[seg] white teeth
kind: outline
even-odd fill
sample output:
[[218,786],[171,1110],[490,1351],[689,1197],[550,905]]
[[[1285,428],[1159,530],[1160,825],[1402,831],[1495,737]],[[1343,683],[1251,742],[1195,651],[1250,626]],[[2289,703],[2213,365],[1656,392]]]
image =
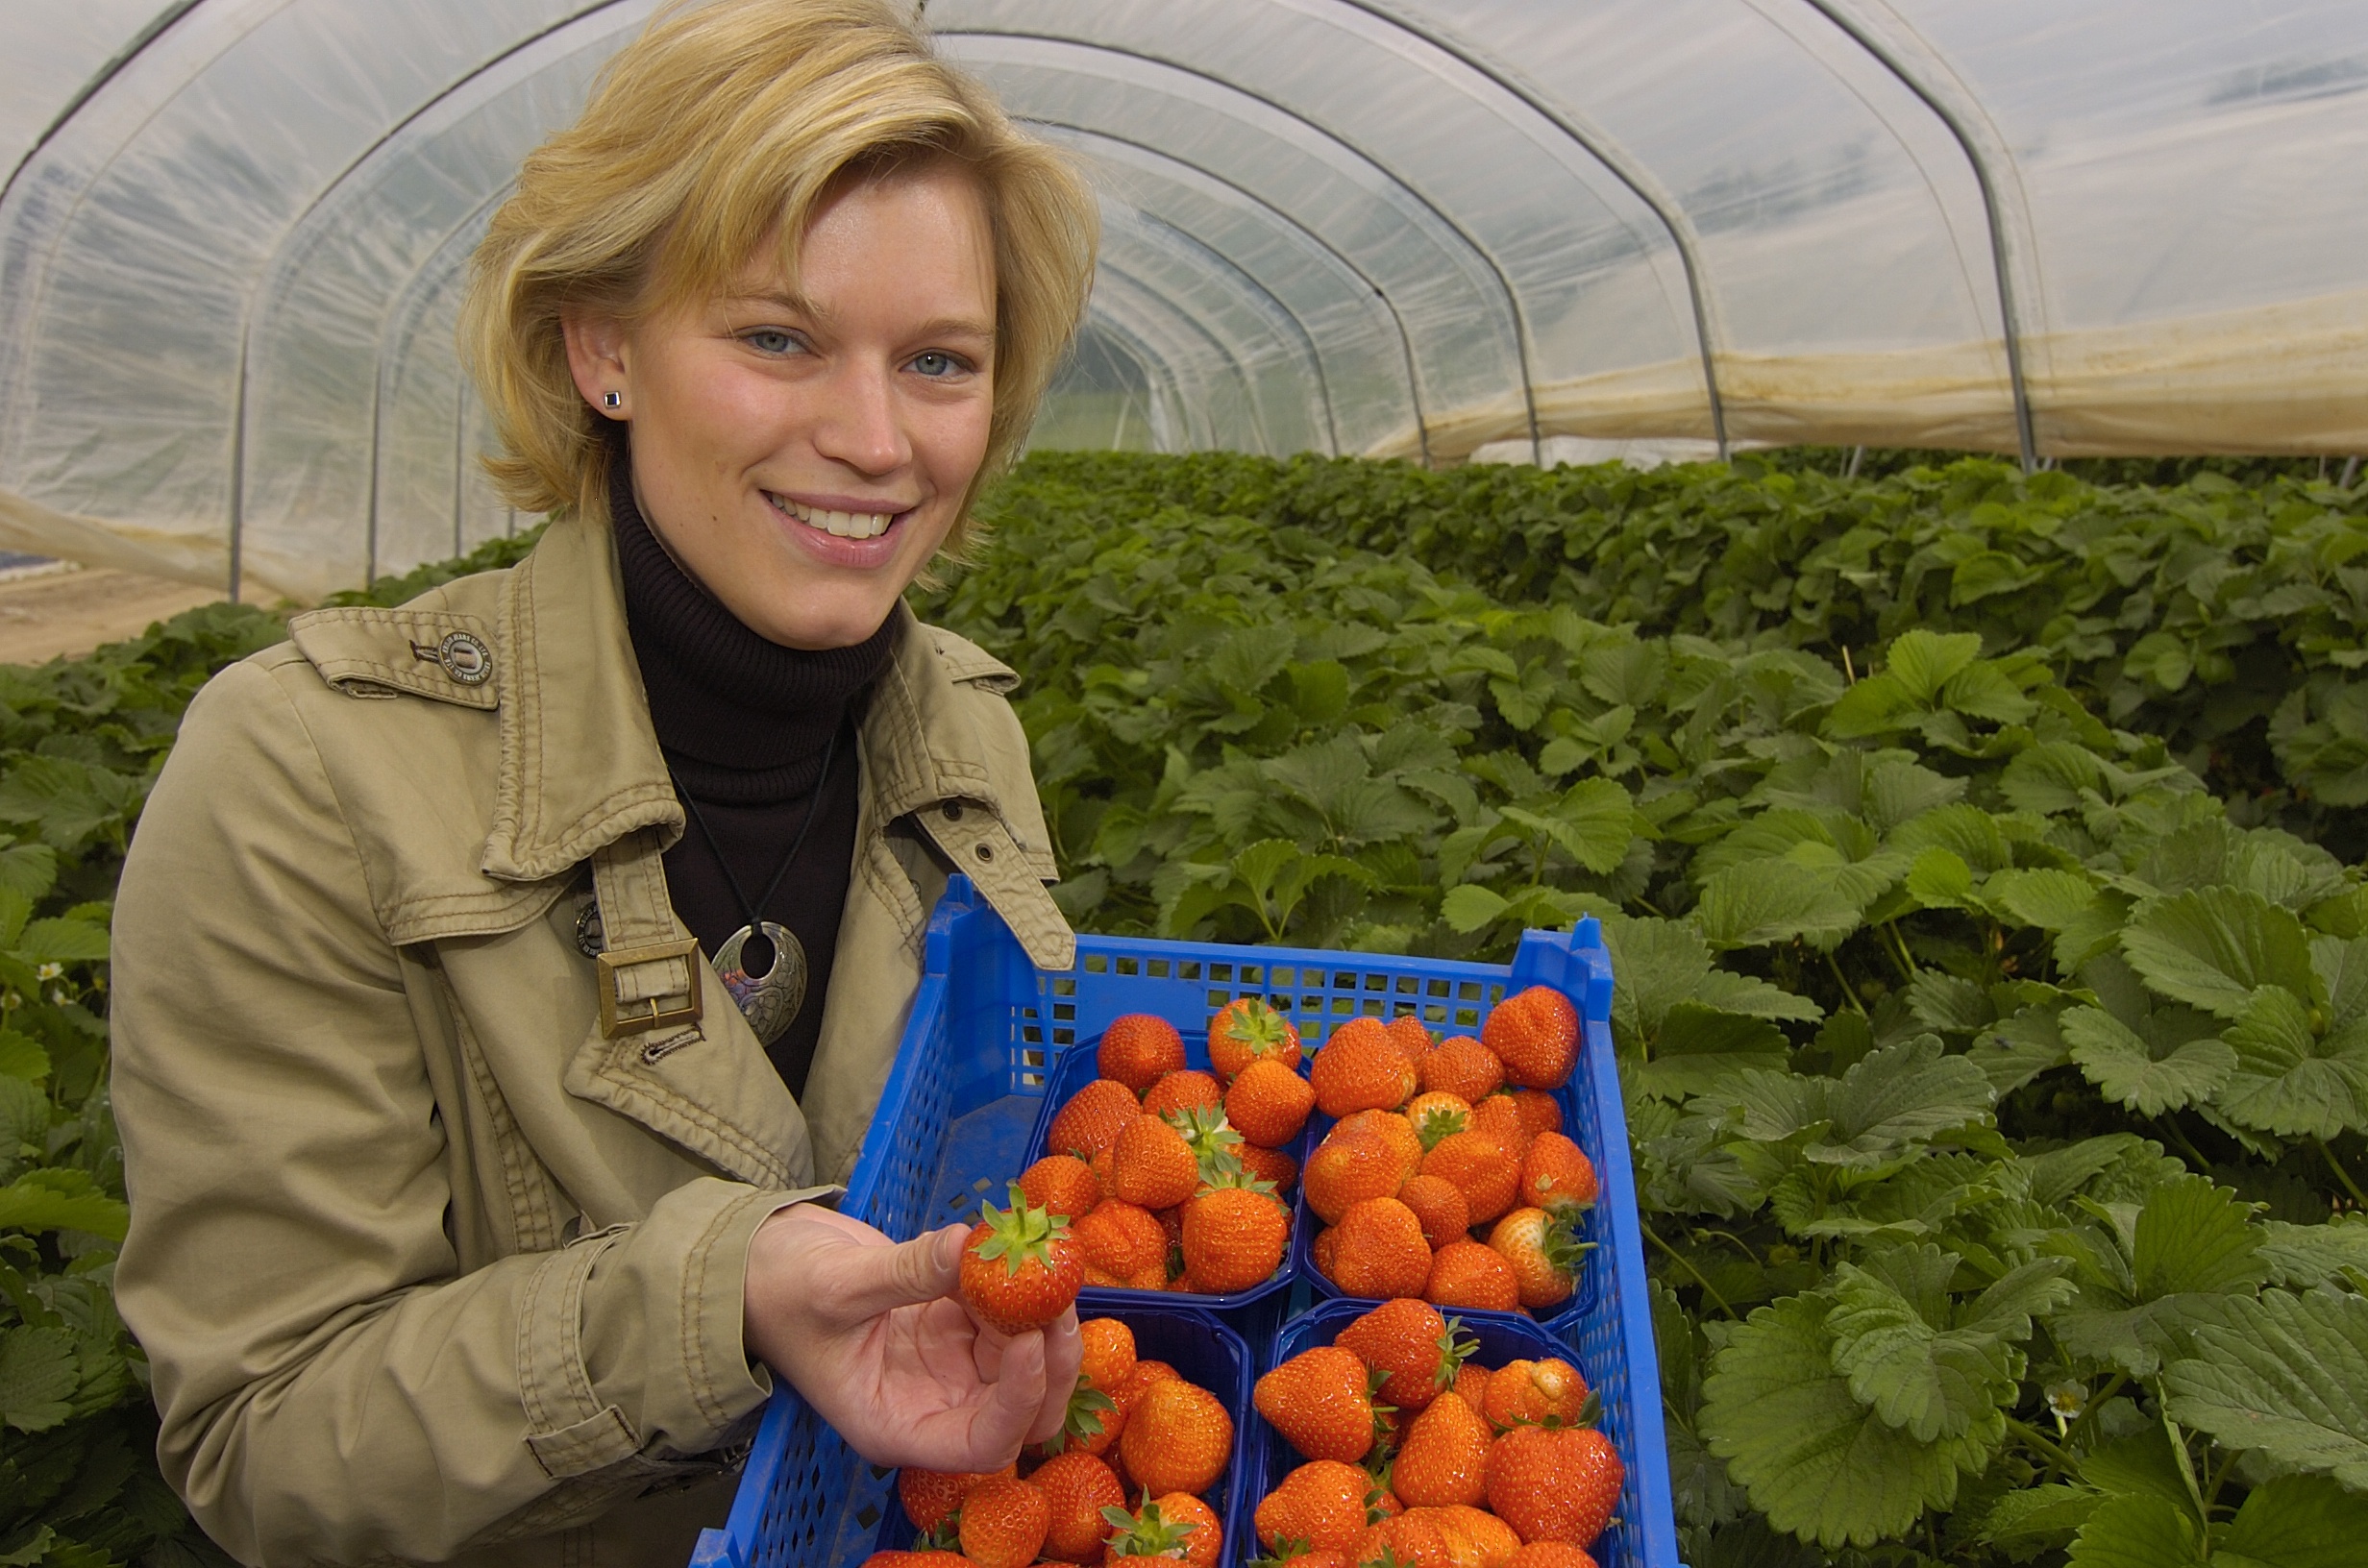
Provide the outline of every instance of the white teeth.
[[767,498],[780,510],[809,526],[836,536],[860,540],[878,536],[886,531],[895,514],[885,513],[868,514],[813,508],[777,496]]

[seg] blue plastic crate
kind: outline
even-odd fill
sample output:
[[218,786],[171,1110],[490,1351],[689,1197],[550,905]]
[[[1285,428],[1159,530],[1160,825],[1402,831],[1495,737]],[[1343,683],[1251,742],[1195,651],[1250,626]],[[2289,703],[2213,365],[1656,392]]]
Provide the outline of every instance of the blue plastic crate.
[[[1589,1304],[1565,1335],[1589,1358],[1590,1379],[1643,1391],[1620,1417],[1638,1451],[1630,1459],[1647,1539],[1673,1540],[1651,1328],[1619,1090],[1608,1036],[1611,971],[1592,920],[1571,933],[1526,933],[1511,968],[1396,956],[1081,936],[1073,970],[1040,972],[965,877],[955,876],[929,921],[922,986],[841,1209],[900,1238],[974,1215],[979,1201],[1026,1165],[1056,1051],[1096,1039],[1118,1015],[1147,1011],[1172,1019],[1192,1040],[1214,1010],[1240,996],[1260,996],[1292,1018],[1311,1051],[1345,1018],[1416,1013],[1433,1030],[1468,1033],[1508,991],[1550,983],[1574,998],[1586,1022],[1580,1088],[1602,1143],[1590,1149],[1600,1182]],[[727,1527],[703,1533],[693,1566],[853,1565],[874,1548],[891,1475],[861,1460],[783,1384],[767,1407]],[[1675,1568],[1674,1548],[1623,1560],[1649,1568]],[[1256,1306],[1274,1313],[1294,1292],[1268,1294]],[[1255,1317],[1235,1322],[1255,1334]]]
[[[1246,1451],[1254,1418],[1250,1402],[1258,1360],[1243,1337],[1213,1313],[1194,1308],[1160,1306],[1147,1293],[1089,1290],[1079,1294],[1079,1318],[1115,1317],[1126,1322],[1135,1335],[1138,1357],[1169,1362],[1185,1379],[1210,1391],[1229,1412],[1235,1427],[1234,1454],[1223,1476],[1202,1498],[1221,1518],[1227,1541],[1223,1561],[1239,1561],[1231,1543],[1247,1538],[1250,1461]],[[891,1491],[882,1505],[885,1510],[869,1550],[908,1550],[916,1533]]]
[[[1515,1360],[1560,1356],[1576,1363],[1604,1404],[1599,1426],[1621,1457],[1626,1472],[1614,1521],[1590,1550],[1602,1568],[1679,1568],[1668,1485],[1657,1366],[1649,1352],[1641,1364],[1631,1358],[1616,1324],[1607,1323],[1567,1339],[1530,1318],[1499,1312],[1447,1310],[1480,1345],[1472,1363],[1493,1369]],[[1284,1326],[1261,1367],[1262,1373],[1310,1348],[1331,1344],[1342,1330],[1373,1308],[1373,1303],[1340,1297],[1322,1302]],[[1248,1524],[1260,1500],[1303,1459],[1283,1436],[1253,1413],[1254,1432],[1248,1446],[1245,1525]]]

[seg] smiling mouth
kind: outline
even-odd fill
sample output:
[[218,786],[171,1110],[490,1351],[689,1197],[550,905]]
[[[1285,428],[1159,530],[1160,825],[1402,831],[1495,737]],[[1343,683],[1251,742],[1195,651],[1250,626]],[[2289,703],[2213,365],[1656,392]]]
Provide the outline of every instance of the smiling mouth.
[[900,514],[896,512],[868,513],[828,510],[804,505],[778,495],[766,491],[766,499],[778,511],[811,527],[837,537],[860,540],[876,537],[884,532]]

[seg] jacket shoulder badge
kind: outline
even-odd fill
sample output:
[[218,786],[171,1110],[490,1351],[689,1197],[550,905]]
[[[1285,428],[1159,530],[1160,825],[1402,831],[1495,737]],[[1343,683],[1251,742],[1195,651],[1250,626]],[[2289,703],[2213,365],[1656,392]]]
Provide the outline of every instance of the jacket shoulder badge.
[[488,624],[479,617],[450,610],[354,606],[309,611],[290,619],[290,638],[327,684],[351,697],[388,698],[405,693],[467,707],[492,711],[498,704],[495,643]]

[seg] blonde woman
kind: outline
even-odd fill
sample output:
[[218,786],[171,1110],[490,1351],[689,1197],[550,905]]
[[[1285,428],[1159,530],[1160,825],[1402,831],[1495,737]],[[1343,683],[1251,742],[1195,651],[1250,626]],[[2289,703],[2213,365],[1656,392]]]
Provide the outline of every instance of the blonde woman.
[[162,1468],[212,1536],[243,1562],[678,1563],[729,1504],[729,1456],[782,1376],[875,1461],[990,1470],[1056,1427],[1078,1362],[1075,1318],[1008,1340],[973,1323],[953,1293],[958,1228],[898,1245],[819,1202],[850,1172],[918,982],[924,918],[954,868],[971,873],[1043,965],[1067,967],[1073,943],[1044,886],[1052,863],[1002,665],[904,611],[900,595],[938,553],[962,550],[977,487],[1013,454],[1082,309],[1094,255],[1093,209],[1076,178],[945,64],[887,0],[727,0],[666,12],[612,63],[580,123],[533,154],[477,257],[463,345],[506,445],[495,475],[518,506],[557,515],[530,559],[392,609],[299,616],[289,643],[224,673],[195,702],[131,848],[116,920],[114,1090],[134,1204],[117,1295],[154,1367]]

